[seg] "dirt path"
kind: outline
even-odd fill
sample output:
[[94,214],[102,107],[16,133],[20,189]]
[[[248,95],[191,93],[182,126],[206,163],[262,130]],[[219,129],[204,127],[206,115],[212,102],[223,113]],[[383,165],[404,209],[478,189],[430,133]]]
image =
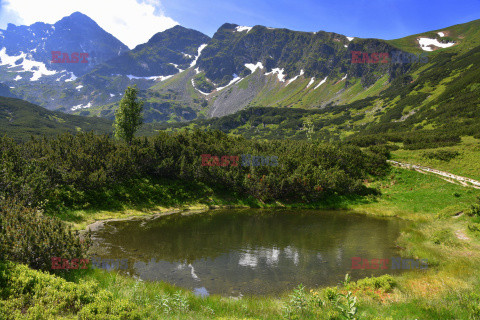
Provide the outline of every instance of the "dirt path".
[[466,187],[472,187],[480,190],[480,181],[475,180],[468,178],[452,174],[452,173],[442,171],[423,166],[416,165],[390,160],[386,161],[397,167],[408,169],[415,169],[416,171],[424,173],[427,172],[442,176],[444,180],[453,183],[457,182]]

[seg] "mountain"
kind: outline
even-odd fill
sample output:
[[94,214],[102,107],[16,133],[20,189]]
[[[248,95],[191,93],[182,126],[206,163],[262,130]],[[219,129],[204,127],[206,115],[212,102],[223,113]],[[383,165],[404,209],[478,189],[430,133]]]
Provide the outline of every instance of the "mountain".
[[[197,31],[178,26],[156,34],[146,43],[95,65],[93,69],[72,81],[55,86],[42,80],[19,83],[14,80],[3,81],[17,96],[45,107],[86,116],[98,116],[113,119],[115,109],[126,87],[135,84],[139,86],[141,99],[145,100],[144,113],[146,122],[163,122],[172,123],[230,115],[250,107],[278,107],[326,110],[316,117],[330,117],[327,122],[317,121],[318,127],[342,128],[350,133],[387,122],[405,123],[428,111],[441,109],[448,102],[437,98],[455,86],[455,82],[462,81],[469,89],[475,82],[475,69],[464,65],[477,55],[473,53],[480,44],[480,20],[392,40],[354,38],[331,32],[303,32],[259,26],[247,27],[227,23],[221,26],[211,39]],[[293,126],[290,122],[287,127],[298,129],[300,120]],[[454,100],[462,91],[458,89],[450,99]],[[458,78],[459,73],[472,76]]]
[[[67,75],[62,70],[73,73],[77,77],[82,75],[93,69],[96,65],[124,53],[129,48],[113,36],[105,31],[94,21],[80,12],[76,12],[62,19],[54,24],[48,24],[40,22],[27,26],[16,26],[9,23],[6,30],[0,30],[0,48],[3,48],[0,56],[2,65],[14,66],[11,71],[23,71],[20,77],[34,81],[44,76],[55,75],[57,79],[59,74]],[[59,52],[57,60],[62,61],[63,54],[67,54],[68,58],[62,63],[53,63],[52,52]],[[67,61],[74,61],[72,57],[74,53],[78,53],[78,63],[67,63]],[[81,63],[84,59],[79,56],[83,53],[89,56],[84,58],[87,62]],[[31,65],[39,66],[37,72]]]
[[23,140],[28,139],[32,136],[42,137],[43,136],[52,136],[66,132],[75,133],[81,131],[93,131],[103,134],[112,132],[112,121],[105,119],[92,117],[88,118],[74,115],[69,115],[61,112],[51,111],[23,100],[0,96],[0,135],[6,135],[17,140]]
[[[201,119],[228,115],[251,106],[293,107],[304,108],[322,108],[328,105],[339,105],[353,102],[364,98],[378,95],[397,78],[413,72],[428,61],[431,47],[422,47],[419,41],[410,38],[398,42],[378,39],[360,39],[329,32],[301,32],[284,29],[275,29],[262,26],[246,27],[230,24],[225,24],[220,27],[206,47],[204,47],[195,65],[147,89],[146,121],[150,122],[161,121],[175,122],[197,118]],[[464,35],[443,30],[450,35],[441,37],[437,34],[431,32],[426,35],[431,43],[436,43],[440,46],[456,47]],[[390,57],[384,61],[377,58],[376,63],[352,63],[352,52],[384,54]],[[114,103],[82,110],[82,115],[95,115],[113,118]],[[422,53],[422,64],[414,60]],[[186,117],[181,116],[181,110],[185,111]]]
[[[233,24],[225,24],[217,31],[208,45],[203,50],[195,66],[177,75],[150,88],[161,96],[170,93],[169,98],[158,102],[187,107],[191,107],[190,101],[194,99],[207,101],[208,107],[197,108],[198,118],[218,117],[228,115],[251,106],[266,107],[324,108],[333,105],[345,105],[370,97],[378,96],[393,85],[398,78],[409,82],[428,68],[442,68],[442,59],[436,59],[444,52],[464,52],[478,45],[478,20],[473,22],[394,40],[368,39],[354,38],[327,32],[300,32],[283,29],[274,29],[261,26],[244,27]],[[360,63],[353,63],[353,53],[360,57]],[[101,107],[102,112],[108,115],[108,107]],[[95,108],[90,110],[91,114],[99,114]]]
[[[197,31],[177,26],[154,35],[148,42],[130,50],[117,39],[102,29],[86,15],[76,12],[52,25],[38,22],[30,26],[16,26],[9,24],[7,30],[0,30],[0,81],[5,83],[16,96],[49,109],[71,113],[76,111],[80,113],[89,108],[117,103],[128,86],[138,85],[143,91],[191,66],[196,60],[200,51],[210,41],[209,37]],[[79,63],[52,63],[52,51],[56,51],[55,60],[69,59],[73,62],[78,57]],[[82,63],[82,53],[88,53],[87,63]],[[63,53],[69,53],[64,58]],[[78,56],[73,56],[76,51]]]
[[[252,28],[225,23],[215,34],[207,46],[200,47],[198,60],[193,61],[189,68],[168,79],[164,79],[148,89],[144,97],[148,97],[145,113],[147,122],[162,121],[183,121],[195,118],[204,118],[229,114],[251,105],[267,105],[280,106],[279,101],[267,101],[279,95],[281,99],[289,99],[295,95],[299,86],[307,87],[310,92],[309,105],[318,104],[320,96],[327,103],[336,97],[335,93],[327,93],[319,87],[328,77],[340,80],[348,73],[359,81],[362,86],[372,85],[386,74],[392,77],[407,72],[411,65],[388,65],[384,64],[370,65],[350,65],[350,51],[371,48],[381,51],[392,51],[396,48],[384,41],[372,39],[356,40],[334,33],[321,32],[310,33],[256,26]],[[80,114],[113,117],[114,103],[82,110]],[[352,80],[348,79],[340,85],[350,86]]]
[[16,96],[15,95],[11,93],[10,88],[6,85],[2,83],[0,83],[0,96],[5,97],[16,98]]
[[[15,96],[50,109],[64,109],[77,105],[84,99],[88,100],[90,93],[82,90],[83,85],[77,81],[78,77],[92,70],[99,64],[129,50],[123,43],[105,31],[87,16],[78,12],[62,19],[54,24],[48,24],[39,22],[28,26],[16,26],[9,23],[6,30],[0,30],[0,81],[9,86]],[[57,52],[54,59],[58,62],[53,62],[52,52]],[[72,63],[67,63],[67,58]],[[84,58],[87,62],[83,63]]]
[[[307,138],[305,126],[313,128],[312,138],[327,141],[346,139],[363,146],[388,142],[396,145],[400,144],[407,149],[418,149],[441,146],[446,146],[458,143],[463,136],[472,136],[480,138],[480,72],[476,66],[480,65],[480,19],[469,23],[450,27],[428,33],[390,41],[405,50],[413,49],[426,39],[437,39],[436,47],[426,47],[420,50],[432,50],[427,61],[414,63],[409,71],[392,79],[383,86],[378,94],[367,96],[359,94],[359,99],[343,104],[329,104],[321,108],[290,108],[252,107],[224,117],[205,120],[197,120],[190,123],[161,125],[158,129],[179,129],[184,128],[217,129],[230,133],[250,137],[272,139],[303,139]],[[440,41],[445,37],[452,39],[445,42]],[[439,48],[443,45],[449,45],[445,48]]]
[[189,68],[192,63],[198,54],[198,48],[210,41],[209,37],[200,32],[177,25],[172,28],[154,35],[147,43],[139,45],[136,48],[106,62],[97,68],[91,75],[106,76],[110,76],[115,74],[128,75],[136,77],[152,77],[169,76]]
[[[121,97],[127,85],[131,85],[134,80],[141,90],[140,97],[148,100],[144,105],[147,121],[167,121],[172,118],[176,121],[192,120],[197,117],[196,109],[200,108],[204,100],[183,99],[183,103],[177,104],[170,103],[175,93],[170,91],[160,94],[152,90],[148,90],[151,86],[165,81],[182,72],[186,69],[191,69],[195,64],[200,53],[210,40],[209,37],[200,32],[180,26],[176,26],[170,29],[155,34],[147,43],[139,45],[134,49],[104,63],[94,70],[79,79],[85,90],[91,92],[89,99],[97,99],[87,108],[79,108],[77,113],[83,115],[90,115],[90,109],[95,109],[99,116],[113,119],[113,109]],[[111,95],[107,105],[96,108],[97,101],[103,98],[106,91]],[[102,91],[97,89],[102,87]]]

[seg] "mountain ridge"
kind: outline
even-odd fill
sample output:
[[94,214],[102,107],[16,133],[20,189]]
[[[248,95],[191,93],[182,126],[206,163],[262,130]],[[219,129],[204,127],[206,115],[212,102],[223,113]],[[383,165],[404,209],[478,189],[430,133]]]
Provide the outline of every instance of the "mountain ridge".
[[[475,28],[480,25],[480,19],[470,22],[393,40],[386,40],[371,38],[355,38],[327,31],[307,32],[260,26],[247,27],[229,23],[223,24],[211,38],[195,30],[177,26],[155,34],[145,43],[97,65],[94,69],[74,80],[63,91],[65,104],[59,105],[54,96],[34,101],[41,105],[51,106],[56,102],[58,106],[51,108],[83,115],[101,116],[112,119],[115,108],[127,86],[137,84],[142,98],[146,100],[145,111],[147,122],[180,122],[228,115],[249,107],[281,107],[315,109],[346,105],[372,97],[378,97],[378,104],[385,100],[381,97],[394,86],[406,86],[431,68],[442,68],[446,56],[468,58],[461,54],[479,45],[480,33]],[[370,54],[378,52],[390,55],[387,63],[352,63],[352,51]],[[25,99],[35,86],[28,82],[31,87],[19,96]],[[409,110],[397,120],[408,119],[413,111]],[[425,55],[426,61],[411,59],[421,53]],[[400,62],[392,60],[392,56],[401,56]],[[16,84],[10,79],[7,85]],[[17,94],[17,88],[12,88],[13,93]],[[53,101],[50,105],[45,100]]]

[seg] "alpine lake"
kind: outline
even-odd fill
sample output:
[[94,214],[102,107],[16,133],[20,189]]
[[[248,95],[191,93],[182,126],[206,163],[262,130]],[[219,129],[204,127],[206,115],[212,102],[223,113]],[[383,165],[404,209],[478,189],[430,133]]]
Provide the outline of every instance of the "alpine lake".
[[[237,297],[244,295],[279,295],[302,284],[308,288],[335,285],[343,281],[347,272],[354,280],[370,276],[379,276],[386,273],[394,274],[405,270],[394,270],[389,266],[385,269],[352,269],[352,258],[357,257],[364,259],[389,259],[400,256],[395,242],[406,225],[404,221],[394,218],[379,218],[347,211],[292,210],[280,209],[223,209],[192,213],[176,213],[168,215],[120,221],[106,221],[92,232],[93,246],[89,251],[102,268],[130,275],[142,281],[164,281],[191,290],[199,295],[219,294],[224,296]],[[129,261],[121,268],[110,259]]]

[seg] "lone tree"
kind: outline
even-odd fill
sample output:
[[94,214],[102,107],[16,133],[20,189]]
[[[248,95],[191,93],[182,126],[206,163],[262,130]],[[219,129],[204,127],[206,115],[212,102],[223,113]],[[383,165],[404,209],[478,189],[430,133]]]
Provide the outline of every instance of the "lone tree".
[[131,144],[135,133],[142,124],[143,120],[141,113],[142,111],[143,101],[137,101],[138,90],[135,84],[134,88],[129,86],[126,90],[124,96],[121,100],[118,108],[115,112],[115,120],[114,124],[115,132],[115,137],[122,139]]

